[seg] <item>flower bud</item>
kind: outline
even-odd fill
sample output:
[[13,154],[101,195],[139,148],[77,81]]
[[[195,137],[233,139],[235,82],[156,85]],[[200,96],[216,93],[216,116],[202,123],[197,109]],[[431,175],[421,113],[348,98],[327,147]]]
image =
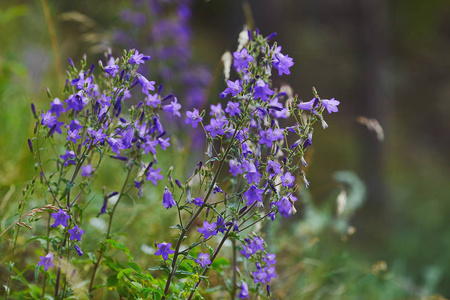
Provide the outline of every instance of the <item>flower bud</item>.
[[88,75],[91,75],[92,74],[94,69],[95,69],[95,64],[92,64],[89,70]]
[[34,118],[36,118],[37,120],[37,116],[35,107],[34,103],[31,103],[31,108]]
[[32,142],[29,138],[27,141],[28,141],[28,145],[31,152],[32,154],[33,152],[33,147]]

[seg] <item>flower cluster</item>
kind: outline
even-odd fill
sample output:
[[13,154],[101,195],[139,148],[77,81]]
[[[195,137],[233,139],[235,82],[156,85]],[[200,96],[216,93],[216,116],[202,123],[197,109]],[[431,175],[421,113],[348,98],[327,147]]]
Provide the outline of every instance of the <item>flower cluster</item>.
[[[161,168],[155,168],[157,149],[165,150],[171,145],[160,119],[159,112],[171,115],[180,116],[181,105],[177,102],[177,98],[170,95],[165,97],[161,96],[163,86],[155,87],[155,81],[151,81],[137,71],[138,66],[152,59],[136,50],[125,52],[123,57],[117,59],[107,53],[105,62],[99,61],[102,74],[94,76],[94,64],[86,72],[86,60],[82,61],[81,71],[77,69],[71,59],[68,72],[69,77],[64,90],[68,95],[64,101],[54,98],[48,111],[43,111],[38,118],[33,107],[33,112],[38,119],[36,126],[36,136],[33,140],[37,143],[35,157],[41,169],[43,178],[50,185],[44,171],[39,144],[49,138],[63,141],[62,154],[58,158],[57,166],[60,177],[59,182],[66,182],[66,188],[51,189],[55,201],[61,209],[50,216],[56,221],[50,226],[55,229],[60,225],[67,234],[71,249],[74,249],[81,257],[83,253],[78,243],[85,231],[78,226],[78,220],[70,211],[80,198],[81,194],[100,166],[103,156],[107,154],[114,159],[127,162],[129,173],[133,165],[138,165],[140,171],[135,180],[135,185],[142,196],[142,185],[146,179],[155,185],[164,178],[160,173]],[[142,100],[130,108],[127,114],[122,112],[126,101],[131,98],[131,90],[136,86],[141,86]],[[107,199],[122,196],[117,191],[104,196],[104,201],[99,213],[107,213]],[[51,265],[54,254],[50,253],[39,262],[47,270]],[[168,194],[163,197],[169,207],[175,204]],[[77,185],[80,180],[78,196],[71,198],[71,193]],[[143,158],[150,153],[154,159],[149,163],[144,163]],[[30,139],[30,150],[35,149]],[[69,178],[69,170],[73,167],[74,169]]]
[[[161,265],[153,270],[166,270],[168,275],[164,289],[158,284],[163,299],[171,294],[178,294],[184,299],[192,299],[209,269],[215,267],[214,261],[227,240],[232,239],[235,262],[232,289],[240,288],[239,299],[248,299],[250,281],[243,279],[237,284],[238,263],[244,261],[244,266],[256,265],[246,273],[253,280],[251,290],[257,290],[264,286],[270,294],[270,283],[275,277],[276,255],[268,252],[263,233],[249,235],[247,230],[266,220],[274,221],[277,215],[287,218],[295,214],[299,188],[308,188],[310,184],[306,177],[307,164],[305,154],[312,141],[315,123],[319,120],[325,130],[328,126],[324,119],[325,110],[329,113],[337,112],[340,102],[334,99],[321,99],[314,87],[312,100],[303,101],[286,86],[276,87],[272,85],[272,76],[289,75],[294,62],[276,43],[270,43],[275,34],[265,37],[256,30],[241,33],[238,48],[224,65],[234,67],[234,80],[229,79],[230,70],[225,70],[226,78],[223,92],[219,95],[221,102],[211,105],[209,112],[201,111],[202,105],[196,102],[186,106],[190,109],[184,112],[176,96],[162,96],[162,86],[147,78],[140,67],[152,58],[136,50],[126,51],[120,59],[107,52],[105,60],[99,62],[101,75],[94,75],[94,65],[86,70],[85,58],[79,71],[71,60],[65,90],[67,97],[63,100],[52,98],[51,108],[36,115],[36,137],[28,144],[41,170],[41,176],[60,211],[50,214],[54,221],[49,229],[59,232],[58,242],[52,242],[56,255],[47,248],[39,263],[46,271],[53,266],[53,257],[64,257],[70,260],[71,251],[83,256],[80,244],[83,233],[83,218],[78,205],[86,187],[90,188],[105,156],[122,163],[127,175],[122,188],[107,192],[110,188],[104,188],[99,216],[106,213],[109,217],[105,241],[101,243],[96,257],[89,256],[94,263],[89,292],[94,289],[95,276],[103,257],[112,270],[121,269],[105,254],[108,245],[124,251],[131,261],[131,256],[124,245],[112,239],[111,226],[115,211],[122,196],[132,191],[142,197],[144,183],[149,182],[156,186],[163,179],[167,180],[162,197],[162,207],[177,214],[179,223],[170,228],[179,230],[176,243],[164,242],[156,243],[155,256],[162,256]],[[161,120],[160,113],[170,117],[183,117],[184,123],[205,134],[207,143],[206,162],[199,162],[192,175],[183,183],[172,178],[172,167],[164,178],[156,154],[172,145]],[[51,140],[57,154],[56,163],[57,172],[47,176],[41,156],[42,143]],[[155,20],[153,30],[156,38],[168,35],[166,31],[177,30],[165,23],[161,27]],[[187,7],[180,1],[178,13],[179,18],[187,18]],[[167,8],[163,2],[154,0],[152,9],[156,11]],[[140,270],[131,262],[127,279]],[[189,276],[183,283],[172,284],[178,275]],[[136,14],[130,22],[146,22],[145,18]],[[112,284],[124,276],[114,275],[107,281]],[[55,295],[57,296],[60,276],[58,271]],[[62,147],[54,146],[53,141],[59,141]],[[57,173],[58,181],[49,180]],[[114,203],[112,207],[108,207],[109,200]],[[131,97],[139,94],[137,101]],[[188,66],[187,61],[179,66]]]
[[[274,220],[277,214],[287,218],[295,213],[296,192],[301,178],[305,188],[309,188],[309,182],[306,178],[306,167],[305,152],[312,143],[313,125],[316,121],[320,121],[323,128],[327,127],[323,114],[325,109],[329,113],[338,111],[339,100],[331,99],[321,99],[313,87],[313,100],[303,102],[286,87],[280,89],[273,87],[271,77],[273,72],[280,76],[290,74],[290,69],[294,63],[292,58],[281,52],[281,47],[276,44],[270,45],[269,41],[274,35],[265,38],[257,32],[248,31],[246,40],[241,43],[239,50],[233,53],[233,64],[237,80],[226,80],[226,87],[220,95],[227,103],[218,103],[210,106],[209,116],[195,108],[186,112],[185,122],[194,128],[202,127],[207,136],[209,160],[204,165],[200,163],[191,177],[183,184],[178,186],[187,194],[186,203],[177,205],[180,221],[177,226],[181,231],[174,253],[171,269],[171,274],[167,282],[165,293],[169,291],[171,280],[176,272],[180,246],[185,236],[197,221],[202,225],[196,231],[201,235],[197,238],[203,243],[219,238],[220,242],[214,252],[218,252],[230,234],[243,243],[241,253],[247,259],[255,260],[257,270],[251,273],[255,284],[266,284],[269,291],[271,280],[276,277],[275,270],[275,254],[267,253],[264,248],[264,241],[261,236],[242,239],[241,232],[266,219]],[[176,206],[171,193],[166,189],[162,202],[166,208]],[[198,195],[192,197],[191,190],[196,183],[192,180],[196,176],[208,179],[206,185],[201,178]],[[211,260],[204,255],[194,260],[202,266],[204,275]],[[242,280],[239,298],[248,298],[248,285]],[[190,217],[183,227],[181,211],[188,211]],[[229,176],[219,180],[223,166],[227,166]],[[194,243],[186,252],[200,243]],[[202,219],[204,209],[206,213]]]

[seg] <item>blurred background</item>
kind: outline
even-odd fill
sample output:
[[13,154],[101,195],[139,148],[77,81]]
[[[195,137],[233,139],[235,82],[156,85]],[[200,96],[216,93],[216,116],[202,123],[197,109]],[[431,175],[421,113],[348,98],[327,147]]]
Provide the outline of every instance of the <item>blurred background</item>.
[[[30,111],[30,101],[40,108],[50,108],[45,88],[49,87],[54,97],[61,96],[68,56],[77,63],[85,52],[92,64],[104,57],[103,52],[110,47],[117,57],[123,48],[136,48],[151,56],[155,68],[147,71],[177,94],[186,107],[206,107],[208,102],[216,103],[224,85],[220,59],[225,51],[235,51],[238,35],[245,24],[265,35],[277,32],[275,40],[294,61],[290,76],[274,77],[274,85],[288,84],[305,101],[312,99],[311,87],[315,86],[322,98],[341,100],[338,113],[326,117],[329,129],[316,129],[308,159],[307,177],[311,184],[309,190],[301,192],[298,213],[280,225],[262,229],[279,253],[278,281],[273,286],[274,294],[282,299],[405,299],[450,297],[450,184],[449,180],[450,158],[450,2],[446,0],[413,1],[403,0],[336,1],[332,0],[174,1],[87,1],[0,1],[0,229],[4,229],[13,218],[23,185],[37,174],[26,141],[32,134],[34,120]],[[338,198],[348,204],[339,214]],[[171,62],[168,67],[161,62],[164,58]]]

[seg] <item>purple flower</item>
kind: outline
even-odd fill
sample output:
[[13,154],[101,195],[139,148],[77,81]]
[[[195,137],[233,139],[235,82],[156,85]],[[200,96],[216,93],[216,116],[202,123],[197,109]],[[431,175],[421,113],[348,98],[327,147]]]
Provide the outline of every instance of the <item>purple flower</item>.
[[275,212],[272,212],[268,214],[268,216],[273,222],[275,218]]
[[265,258],[263,258],[263,261],[269,266],[275,264],[276,264],[276,259],[275,261],[276,254],[273,254],[267,253]]
[[103,143],[105,138],[108,136],[102,132],[104,131],[100,127],[97,131],[91,130],[93,129],[89,129],[87,130],[88,134],[92,137],[90,138],[93,139],[93,144],[98,143]]
[[312,133],[310,133],[303,143],[303,148],[305,149],[311,145],[312,145]]
[[57,118],[56,117],[51,115],[52,114],[51,111],[49,111],[44,114],[43,112],[41,115],[42,119],[41,124],[46,126],[51,127],[57,122]]
[[273,161],[268,161],[266,170],[267,170],[268,173],[273,176],[277,174],[281,174],[282,172],[280,164],[277,163]]
[[167,261],[169,253],[170,254],[174,254],[175,252],[175,251],[170,249],[171,245],[171,243],[167,243],[163,242],[164,243],[158,243],[158,249],[155,253],[155,255],[161,255],[165,261],[166,259]]
[[137,74],[137,79],[139,83],[142,87],[142,93],[143,93],[150,97],[149,90],[154,91],[155,91],[155,87],[154,86],[155,82],[153,81],[148,81],[145,77],[140,74]]
[[158,104],[162,103],[158,96],[158,94],[153,94],[155,95],[149,95],[146,99],[146,105],[150,105],[155,108],[157,108]]
[[232,159],[231,161],[230,159],[229,165],[230,167],[229,172],[233,174],[234,178],[235,177],[239,174],[242,174],[244,171],[241,166],[242,164],[237,161],[236,159]]
[[287,173],[281,176],[282,185],[286,187],[292,187],[295,180],[295,177],[290,174],[292,173],[288,172]]
[[161,168],[159,168],[155,170],[151,167],[150,167],[148,172],[147,175],[146,180],[151,181],[156,187],[158,179],[159,180],[161,180],[165,177],[164,176],[159,174],[161,170]]
[[180,117],[181,115],[179,111],[181,108],[181,106],[178,102],[177,104],[177,99],[178,98],[174,97],[174,101],[173,102],[172,100],[170,105],[165,105],[163,108],[164,111],[168,112],[172,112],[173,114],[174,115]]
[[164,192],[163,195],[163,203],[162,201],[163,206],[167,209],[171,208],[172,206],[176,206],[176,203],[173,198],[172,194],[168,188],[166,187]]
[[82,172],[81,176],[90,177],[91,177],[91,172],[92,174],[93,169],[91,165],[92,164],[88,164],[88,165],[81,167],[82,171]]
[[203,121],[203,119],[199,114],[199,113],[198,109],[194,109],[191,113],[191,111],[186,111],[187,119],[185,120],[185,124],[191,124],[193,128],[196,128],[198,124],[198,123]]
[[147,154],[150,152],[154,154],[156,154],[156,149],[155,147],[159,144],[157,140],[151,140],[151,136],[149,135],[147,135],[146,138],[146,142],[142,144],[141,143],[141,148],[144,149],[145,154]]
[[80,73],[78,78],[72,80],[71,84],[76,86],[77,89],[80,90],[84,89],[86,85],[86,90],[88,90],[92,89],[93,78],[90,76],[87,78],[85,78],[85,73]]
[[328,113],[337,112],[338,112],[338,108],[337,107],[340,103],[340,101],[336,100],[333,98],[329,100],[325,99],[326,100],[321,100],[322,105],[327,109]]
[[247,69],[250,62],[254,60],[254,57],[248,54],[248,52],[246,48],[244,48],[239,52],[235,52],[233,53],[234,61],[234,66],[237,72],[243,71]]
[[240,253],[245,256],[246,260],[247,259],[252,255],[255,253],[252,248],[251,248],[247,246],[243,245],[243,249]]
[[274,94],[274,91],[270,90],[269,85],[262,80],[263,79],[258,79],[254,88],[254,95],[255,99],[259,99],[259,98],[264,101],[267,101],[269,96]]
[[275,268],[273,265],[272,267],[268,267],[264,268],[265,274],[266,272],[266,277],[267,283],[271,283],[270,282],[272,278],[276,278],[278,276],[275,273]]
[[218,184],[215,184],[213,189],[213,193],[215,194],[219,192],[220,193],[224,193],[224,191],[218,186],[216,185]]
[[103,108],[104,107],[111,106],[110,100],[111,102],[111,96],[107,97],[106,97],[104,93],[103,93],[99,99],[98,98],[97,103],[101,104]]
[[204,203],[201,197],[199,198],[194,198],[192,201],[195,205],[200,206],[204,204]]
[[243,90],[240,84],[239,80],[234,81],[234,82],[230,80],[227,80],[227,84],[228,86],[221,95],[221,96],[223,99],[226,95],[231,93],[233,97],[235,96]]
[[72,143],[77,143],[77,140],[81,138],[81,135],[79,135],[79,130],[77,130],[71,131],[69,128],[68,133],[67,140],[74,142]]
[[139,189],[140,189],[142,185],[142,181],[139,181],[135,180],[134,183],[136,188]]
[[211,108],[210,114],[211,116],[216,115],[216,117],[218,117],[222,115],[223,113],[223,111],[221,103],[216,104],[218,105],[210,105],[210,110]]
[[216,228],[217,232],[219,232],[224,233],[226,230],[226,225],[228,224],[225,224],[224,219],[219,215],[218,217],[217,215]]
[[197,259],[195,261],[200,264],[202,268],[206,267],[206,265],[210,265],[211,264],[210,257],[208,253],[202,254],[204,253],[199,253],[199,255]]
[[108,63],[108,65],[104,67],[105,74],[106,73],[110,75],[110,76],[115,77],[119,71],[119,66],[114,64],[114,60],[111,56],[111,58]]
[[78,245],[73,246],[75,247],[75,251],[76,250],[78,255],[81,256],[84,254]]
[[203,234],[205,239],[207,239],[211,236],[215,236],[217,235],[216,226],[216,222],[211,223],[211,224],[204,220],[203,225],[203,227],[197,230],[198,232]]
[[239,108],[239,103],[234,103],[236,102],[229,101],[225,110],[227,112],[231,115],[229,116],[234,116],[238,115],[241,111]]
[[111,138],[107,138],[107,141],[110,146],[111,150],[114,152],[118,155],[120,155],[120,149],[124,148],[120,140],[115,138],[109,137]]
[[223,126],[227,124],[227,123],[226,119],[220,118],[218,119],[212,118],[210,122],[210,124],[205,126],[205,129],[210,132],[212,138],[213,136],[213,138],[217,135],[223,135],[225,132],[223,128]]
[[56,213],[52,213],[51,216],[51,217],[55,219],[55,223],[50,226],[53,227],[58,227],[56,226],[61,225],[64,227],[68,227],[67,220],[71,218],[70,217],[68,214],[61,209]]
[[64,101],[67,103],[67,111],[71,109],[72,109],[75,111],[80,111],[83,109],[83,105],[82,98],[79,94],[74,94],[70,96],[69,97],[69,98]]
[[279,72],[278,76],[279,75],[280,77],[283,73],[289,75],[290,73],[289,68],[293,65],[294,65],[293,59],[287,55],[284,55],[280,53],[276,53],[275,56],[275,58],[273,62],[273,65]]
[[140,64],[145,62],[143,61],[147,61],[151,59],[151,57],[150,56],[146,56],[143,54],[142,53],[140,54],[138,50],[135,50],[134,54],[130,57],[129,62],[131,64],[135,64],[139,65]]
[[264,190],[260,189],[259,189],[254,185],[252,185],[244,194],[244,195],[247,200],[247,204],[245,205],[249,206],[252,205],[255,201],[262,202],[262,195],[264,192]]
[[243,165],[244,169],[247,173],[245,176],[247,179],[248,184],[251,184],[252,182],[259,183],[260,179],[262,176],[258,171],[256,168],[255,164],[252,162],[244,161]]
[[282,139],[284,135],[283,136],[282,130],[269,128],[269,129],[265,131],[263,130],[260,131],[260,137],[261,135],[259,142],[260,144],[264,144],[268,147],[271,148],[273,142],[277,140]]
[[278,208],[279,211],[282,216],[288,218],[292,213],[292,204],[287,197],[282,197],[280,200],[275,203]]
[[61,114],[62,113],[66,111],[63,106],[63,104],[60,100],[59,98],[55,98],[51,104],[51,107],[50,112],[54,114],[59,118]]
[[163,150],[167,150],[167,146],[168,147],[171,145],[169,141],[170,138],[162,139],[164,138],[158,138],[158,142]]
[[53,262],[52,264],[53,257],[54,259],[53,253],[49,253],[45,256],[40,256],[41,261],[38,264],[38,266],[44,266],[44,268],[46,271],[50,268],[48,267],[54,267]]
[[241,299],[249,299],[249,293],[247,284],[243,281],[242,280],[240,287],[241,288],[240,292],[238,296]]
[[255,237],[253,241],[249,244],[249,246],[255,254],[258,250],[264,251],[264,241],[261,237],[257,236],[259,237]]
[[75,240],[81,241],[81,235],[85,233],[85,231],[80,228],[76,225],[75,225],[73,229],[69,229],[68,231],[70,234],[70,240]]
[[298,108],[302,110],[307,110],[311,111],[313,108],[316,101],[316,98],[313,98],[313,99],[307,102],[302,102],[296,106],[298,107]]
[[254,282],[256,283],[260,282],[260,283],[264,284],[266,283],[266,279],[267,275],[263,269],[259,269],[255,272],[252,272],[254,278]]
[[72,151],[66,150],[66,152],[65,154],[60,156],[64,161],[64,166],[68,166],[66,165],[71,164],[75,165],[75,161],[74,158],[76,158],[74,151]]
[[[77,119],[73,119],[69,125],[68,125],[70,130],[73,131],[82,129],[83,127]],[[67,124],[66,127],[67,129]]]

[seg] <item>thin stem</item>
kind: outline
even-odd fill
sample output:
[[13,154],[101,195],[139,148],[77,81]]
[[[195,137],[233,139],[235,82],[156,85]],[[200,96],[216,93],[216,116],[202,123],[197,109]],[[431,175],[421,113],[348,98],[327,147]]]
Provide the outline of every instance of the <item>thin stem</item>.
[[[231,225],[230,225],[227,231],[219,244],[215,250],[212,257],[211,258],[211,264],[212,264],[220,251],[228,236],[233,226]],[[200,284],[202,280],[200,277],[199,280],[194,287],[189,297],[188,296],[188,300],[191,300],[196,290]],[[201,275],[201,276],[205,276],[208,270],[209,270],[209,266],[207,266],[203,271]]]
[[[129,169],[124,183],[120,192],[119,197],[112,210],[110,216],[107,233],[106,235],[106,239],[109,239],[110,237],[111,228],[113,216],[117,206],[124,193],[127,184],[130,177],[131,171],[133,167],[133,165],[131,165]],[[100,249],[98,258],[94,266],[93,272],[91,278],[89,286],[89,294],[92,290],[96,273],[103,255],[103,253]]]
[[220,173],[223,165],[230,150],[236,136],[239,130],[235,130],[234,134],[220,162],[217,170],[209,188],[207,194],[204,199],[204,203],[192,216],[188,222],[186,226],[182,231],[176,245],[175,252],[172,263],[172,270],[168,277],[166,285],[164,291],[164,295],[161,300],[164,300],[169,290],[171,282],[176,270],[176,262],[179,254],[179,250],[184,237],[194,223],[196,219],[204,208],[217,180]]
[[234,239],[232,239],[232,249],[233,253],[232,260],[232,265],[233,271],[232,284],[231,299],[234,300],[236,296],[236,292],[237,276],[237,272],[236,268],[237,264],[236,245],[236,240]]
[[240,230],[241,231],[243,231],[247,229],[255,224],[259,222],[268,216],[272,211],[271,211],[265,215],[261,217],[257,220],[244,228],[240,228],[246,221],[245,221],[239,225]]
[[59,289],[59,284],[61,272],[61,268],[59,267],[58,266],[56,281],[55,287],[55,291],[54,298],[57,299],[57,297]]
[[60,208],[62,208],[62,206],[51,188],[48,180],[45,175],[43,168],[40,152],[39,143],[39,129],[40,125],[39,123],[37,130],[36,142],[37,152],[37,156],[38,162],[42,176],[53,198]]
[[[12,256],[14,257],[17,241],[20,229],[20,227],[19,227],[16,232],[15,239],[14,237],[14,242],[12,252]],[[12,267],[10,264],[8,275],[8,279],[6,285],[6,286],[9,289],[10,280],[11,278]],[[7,289],[5,292],[5,300],[7,299],[8,291]]]

